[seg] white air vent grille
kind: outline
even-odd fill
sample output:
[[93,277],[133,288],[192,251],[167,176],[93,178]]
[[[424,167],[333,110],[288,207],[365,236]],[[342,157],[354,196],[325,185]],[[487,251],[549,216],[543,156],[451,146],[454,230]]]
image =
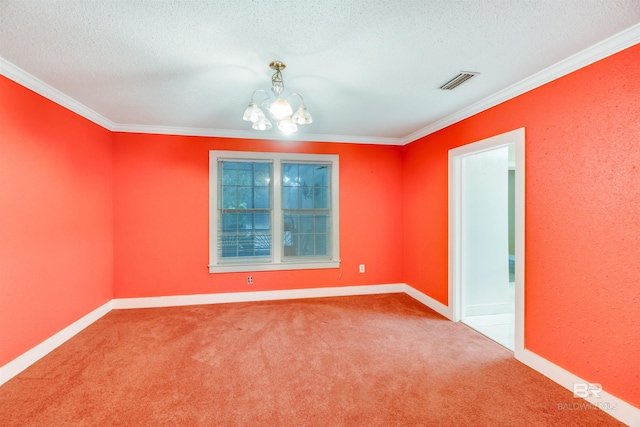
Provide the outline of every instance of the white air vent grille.
[[459,74],[440,87],[440,89],[447,90],[452,90],[480,73],[476,72],[464,72],[464,71]]

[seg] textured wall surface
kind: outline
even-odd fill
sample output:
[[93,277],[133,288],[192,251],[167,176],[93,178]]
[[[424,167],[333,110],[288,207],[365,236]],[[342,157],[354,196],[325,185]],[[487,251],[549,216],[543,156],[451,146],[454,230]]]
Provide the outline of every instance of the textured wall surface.
[[20,355],[112,298],[113,234],[111,133],[81,117],[0,76],[0,199],[0,367]]
[[640,242],[640,68],[640,44],[628,49],[406,146],[404,154],[405,252],[405,282],[447,304],[447,150],[521,127],[526,127],[525,252],[525,347],[588,381],[602,383],[605,390],[640,408]]
[[[137,297],[268,290],[395,283],[402,282],[402,206],[399,201],[402,185],[402,147],[347,144],[275,142],[231,139],[148,135],[119,133],[114,136],[115,278],[115,297]],[[342,263],[340,269],[257,272],[252,273],[208,273],[208,232],[209,163],[208,151],[212,150],[271,151],[332,154],[340,155],[340,252]],[[358,264],[366,263],[366,273],[358,274]],[[248,274],[253,276],[253,284],[247,285]]]

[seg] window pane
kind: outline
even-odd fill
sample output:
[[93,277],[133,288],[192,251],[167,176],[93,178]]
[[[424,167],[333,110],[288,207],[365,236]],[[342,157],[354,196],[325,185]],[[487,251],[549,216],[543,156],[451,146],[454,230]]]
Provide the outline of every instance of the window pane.
[[314,190],[313,204],[313,208],[320,209],[328,209],[329,206],[328,201],[328,188],[324,187],[315,187]]
[[301,187],[300,209],[312,209],[313,207],[313,187]]
[[270,230],[271,228],[271,224],[270,213],[268,212],[262,212],[253,214],[254,216],[254,225],[256,230]]
[[299,240],[298,235],[285,231],[285,242],[287,243],[284,247],[284,256],[286,257],[299,256],[298,250],[299,244],[298,245]]
[[271,180],[271,164],[265,163],[254,163],[254,186],[269,187]]
[[237,200],[238,198],[237,207],[239,209],[253,209],[253,194],[252,187],[248,187],[242,186],[244,187],[238,187],[237,192]]
[[283,186],[296,186],[300,185],[299,181],[298,166],[297,164],[285,163],[283,166]]
[[253,207],[257,209],[266,209],[270,208],[270,187],[256,187],[254,190],[254,198]]
[[317,234],[315,237],[315,255],[327,255],[327,236],[323,234]]
[[300,234],[300,239],[299,256],[314,256],[314,234]]
[[222,185],[237,185],[237,162],[220,162],[220,167],[222,171]]
[[245,230],[251,230],[253,227],[253,214],[249,213],[247,214],[243,213],[238,215],[239,222],[238,227],[238,231]]
[[329,165],[317,165],[314,174],[314,185],[319,186],[328,187],[328,177]]
[[283,187],[283,209],[299,209],[299,203],[298,199],[299,195],[299,189],[296,187]]
[[253,163],[248,163],[244,162],[242,163],[238,163],[238,177],[237,184],[246,186],[253,184]]
[[299,164],[299,181],[302,186],[314,186],[314,170],[316,167],[316,165],[308,164]]
[[318,233],[326,233],[328,228],[327,223],[328,225],[329,216],[327,215],[316,215],[315,218],[315,232]]
[[309,215],[301,215],[299,218],[299,232],[302,233],[311,233],[314,231],[313,216]]
[[224,209],[235,209],[237,200],[237,188],[232,186],[230,187],[223,187],[222,194],[222,200],[221,207]]
[[283,229],[292,233],[297,233],[298,227],[298,215],[292,214],[285,214],[284,216],[284,220]]
[[258,213],[254,214],[254,243],[255,256],[269,256],[271,253],[272,242],[271,235],[271,224],[270,213],[266,212],[267,213]]
[[238,256],[245,257],[254,256],[253,237],[250,233],[244,233],[238,236]]
[[222,258],[233,257],[239,256],[238,255],[237,235],[235,233],[231,234],[222,234],[220,241],[220,254]]
[[237,214],[229,213],[224,213],[226,214],[222,214],[222,231],[225,232],[237,231]]

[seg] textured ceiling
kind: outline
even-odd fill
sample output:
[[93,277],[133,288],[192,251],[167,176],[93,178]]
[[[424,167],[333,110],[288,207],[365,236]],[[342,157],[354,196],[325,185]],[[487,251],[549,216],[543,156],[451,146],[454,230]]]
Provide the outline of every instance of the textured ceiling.
[[[295,140],[341,140],[365,142],[405,141],[436,123],[622,31],[640,27],[640,0],[429,0],[417,1],[281,0],[261,1],[239,0],[192,1],[100,0],[0,0],[0,57],[8,64],[43,82],[95,113],[98,122],[114,130],[158,130],[162,132],[247,137],[280,137],[276,130],[259,133],[240,119],[254,89],[270,87],[269,61],[280,60],[288,65],[284,72],[285,92],[301,92],[315,122],[300,128]],[[482,73],[451,92],[437,88],[461,71],[473,71]]]

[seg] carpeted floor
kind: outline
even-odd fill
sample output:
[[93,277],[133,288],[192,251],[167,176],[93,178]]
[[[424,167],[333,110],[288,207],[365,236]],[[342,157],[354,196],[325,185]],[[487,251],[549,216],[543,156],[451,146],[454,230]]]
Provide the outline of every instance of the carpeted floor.
[[472,426],[595,426],[622,425],[600,410],[560,410],[585,401],[572,398],[572,393],[515,360],[511,352],[462,324],[450,322],[404,294],[381,295],[131,310],[114,310],[0,388],[0,426]]

